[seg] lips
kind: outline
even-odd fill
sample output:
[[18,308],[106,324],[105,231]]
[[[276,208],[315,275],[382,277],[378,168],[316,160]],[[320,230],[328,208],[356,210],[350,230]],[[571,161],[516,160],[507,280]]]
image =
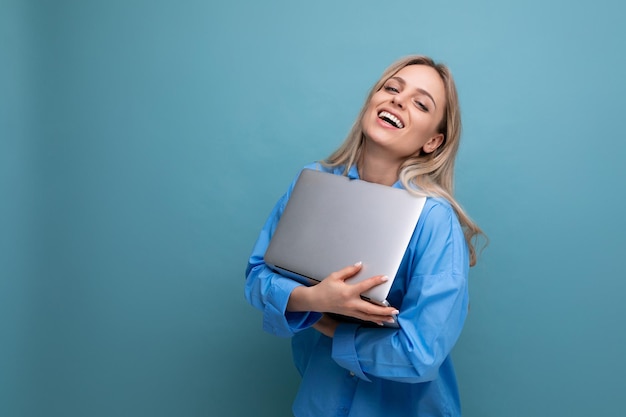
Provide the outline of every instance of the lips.
[[378,117],[386,122],[399,129],[405,128],[404,127],[404,125],[401,119],[395,115],[387,111],[383,110],[378,113]]

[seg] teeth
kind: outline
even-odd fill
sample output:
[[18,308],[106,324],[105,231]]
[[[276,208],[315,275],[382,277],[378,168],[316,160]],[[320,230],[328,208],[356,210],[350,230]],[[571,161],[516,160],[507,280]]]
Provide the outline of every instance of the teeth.
[[379,118],[385,118],[391,121],[395,126],[399,128],[403,128],[404,126],[403,124],[397,117],[390,113],[386,111],[383,111],[378,114]]

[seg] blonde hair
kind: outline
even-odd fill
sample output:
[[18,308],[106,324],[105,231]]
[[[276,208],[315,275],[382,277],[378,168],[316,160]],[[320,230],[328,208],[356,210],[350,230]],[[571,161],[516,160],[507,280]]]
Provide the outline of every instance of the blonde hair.
[[374,93],[381,89],[385,82],[403,68],[410,65],[426,65],[436,70],[444,83],[446,94],[446,105],[445,112],[439,127],[439,133],[445,135],[442,144],[432,153],[421,153],[408,158],[401,164],[398,174],[399,179],[407,190],[415,194],[444,198],[450,203],[457,215],[464,232],[465,238],[469,248],[470,260],[470,266],[475,266],[477,258],[475,242],[479,236],[486,237],[480,228],[473,222],[460,205],[454,198],[454,164],[459,145],[461,129],[461,120],[459,103],[456,87],[450,71],[444,64],[436,63],[429,57],[418,55],[413,55],[400,59],[387,68],[370,92],[361,110],[344,143],[323,162],[326,166],[337,166],[344,165],[346,175],[352,166],[358,162],[363,150],[364,142],[364,135],[362,127],[362,121],[369,103]]

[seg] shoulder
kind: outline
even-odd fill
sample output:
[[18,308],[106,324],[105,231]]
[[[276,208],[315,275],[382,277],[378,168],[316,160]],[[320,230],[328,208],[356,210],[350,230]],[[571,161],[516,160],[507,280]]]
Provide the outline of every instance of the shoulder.
[[318,161],[312,162],[303,166],[297,173],[295,177],[292,181],[289,189],[289,193],[292,191],[295,184],[304,170],[309,170],[319,171],[323,172],[330,173],[337,175],[343,175],[344,170],[343,166],[338,166],[334,167],[326,165]]
[[463,230],[454,209],[446,199],[428,196],[410,245],[414,248],[417,259],[417,266],[421,275],[436,275],[445,271],[450,271],[465,275],[469,266],[468,249]]
[[327,166],[318,161],[312,162],[305,165],[299,170],[293,179],[290,185],[288,193],[291,193],[298,179],[304,170],[309,170],[319,171],[336,174],[341,174],[341,168],[331,167]]
[[287,203],[292,193],[296,183],[300,176],[303,171],[308,169],[311,170],[326,172],[331,173],[338,175],[341,175],[343,171],[343,167],[330,167],[317,161],[306,164],[302,167],[296,174],[289,185],[286,191],[282,197],[279,203],[282,211]]
[[304,166],[300,171],[301,172],[305,169],[309,169],[323,172],[332,173],[336,175],[342,175],[344,168],[343,166],[335,166],[333,167],[326,165],[319,161],[315,161],[317,162],[312,162]]
[[450,222],[455,220],[458,224],[458,219],[454,210],[452,206],[446,199],[439,197],[427,197],[426,202],[423,209],[423,217],[427,217],[432,220]]
[[464,234],[456,213],[453,207],[446,199],[437,197],[428,197],[426,201],[417,225],[418,234],[422,239],[426,238],[427,241],[436,240],[448,240],[464,242]]
[[325,166],[320,162],[315,162],[311,162],[305,165],[297,171],[296,175],[292,180],[288,192],[290,193],[298,179],[304,170],[311,170],[329,172],[334,172],[330,168]]

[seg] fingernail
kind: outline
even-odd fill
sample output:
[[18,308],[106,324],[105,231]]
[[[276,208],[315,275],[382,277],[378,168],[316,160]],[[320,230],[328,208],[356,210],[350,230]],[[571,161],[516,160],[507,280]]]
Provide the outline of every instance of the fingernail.
[[395,319],[391,318],[393,319],[389,319],[385,321],[388,323],[395,323]]
[[392,313],[392,315],[398,315],[400,312],[398,310],[394,310]]
[[386,276],[382,276],[381,279],[382,282],[385,282],[389,280],[389,277],[385,275]]
[[358,262],[357,262],[353,265],[356,267],[360,267],[362,264],[362,262],[360,261]]

